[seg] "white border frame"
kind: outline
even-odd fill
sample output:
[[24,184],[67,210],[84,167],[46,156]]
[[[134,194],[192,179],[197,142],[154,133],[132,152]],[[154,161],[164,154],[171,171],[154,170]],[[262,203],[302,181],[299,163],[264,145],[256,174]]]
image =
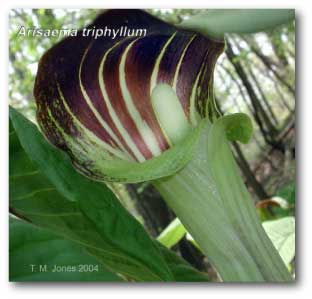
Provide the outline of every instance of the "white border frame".
[[[59,0],[50,0],[39,3],[32,1],[1,1],[1,43],[1,78],[0,123],[1,159],[0,164],[1,202],[1,233],[0,274],[1,298],[18,298],[45,299],[69,296],[77,299],[93,296],[105,296],[118,295],[129,298],[156,298],[166,295],[170,297],[189,298],[193,296],[204,296],[208,298],[213,298],[217,295],[223,298],[237,294],[240,299],[248,298],[294,298],[298,296],[311,296],[312,288],[309,275],[312,253],[310,225],[311,225],[312,211],[311,179],[309,168],[312,167],[312,143],[307,139],[311,136],[312,124],[312,114],[311,70],[312,44],[311,40],[312,16],[311,1],[272,0],[268,1],[226,0],[210,1],[190,0],[159,0],[152,3],[144,1],[133,1],[129,2],[113,0],[99,1],[90,0],[86,1],[77,0],[65,3]],[[34,8],[40,7],[51,8],[172,8],[180,7],[185,8],[296,8],[297,48],[297,110],[297,167],[297,241],[297,283],[285,285],[274,285],[212,284],[127,284],[119,285],[71,283],[8,283],[8,140],[8,124],[7,119],[8,113],[8,13],[10,9],[15,7]]]

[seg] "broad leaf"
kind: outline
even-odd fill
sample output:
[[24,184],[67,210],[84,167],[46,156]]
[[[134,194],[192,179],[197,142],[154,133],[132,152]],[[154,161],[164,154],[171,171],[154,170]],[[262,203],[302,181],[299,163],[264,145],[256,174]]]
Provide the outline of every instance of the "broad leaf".
[[[81,246],[109,269],[132,279],[140,281],[156,281],[160,280],[177,281],[204,281],[209,280],[206,276],[197,271],[180,258],[156,242],[151,240],[142,227],[119,203],[113,194],[102,184],[88,180],[73,169],[68,158],[64,154],[50,146],[44,139],[35,126],[17,112],[11,109],[11,116],[19,134],[17,135],[10,121],[10,210],[15,214],[42,227],[47,228],[54,233]],[[23,148],[20,143],[19,136],[22,142]],[[28,154],[33,160],[29,159]]]
[[295,204],[296,195],[295,184],[293,181],[292,183],[291,183],[284,187],[279,190],[278,191],[276,195],[281,197],[285,199],[290,204]]
[[[20,220],[10,217],[9,270],[9,277],[10,281],[105,281],[114,282],[123,281],[120,277],[106,269],[95,257],[88,254],[83,247],[73,242],[64,239],[55,234]],[[58,271],[55,270],[57,265]]]
[[173,252],[162,245],[158,243],[158,245],[171,271],[174,277],[174,280],[178,282],[206,282],[211,280],[208,276],[208,275],[196,270],[187,263]]
[[291,9],[209,9],[209,10],[193,16],[187,19],[180,24],[180,27],[200,32],[205,35],[221,38],[223,37],[225,33],[253,33],[268,30],[282,24],[286,23],[295,18],[295,10]]
[[[65,154],[51,147],[34,125],[17,112],[11,109],[11,118],[16,132],[10,131],[10,207],[17,214],[41,226],[46,227],[67,238],[85,246],[88,251],[93,254],[110,269],[136,280],[150,281],[165,280],[172,280],[172,276],[159,250],[136,219],[131,216],[122,206],[111,191],[103,184],[89,180],[75,171]],[[37,162],[36,164],[28,158],[27,154]],[[23,147],[19,145],[19,140]]]
[[285,217],[277,220],[267,221],[263,222],[263,226],[266,232],[285,263],[287,265],[292,261],[295,255],[295,221],[294,217]]

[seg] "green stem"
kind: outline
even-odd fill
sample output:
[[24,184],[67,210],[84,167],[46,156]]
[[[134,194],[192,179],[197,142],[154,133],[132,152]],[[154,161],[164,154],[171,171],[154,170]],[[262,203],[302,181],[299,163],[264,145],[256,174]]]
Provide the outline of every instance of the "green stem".
[[202,135],[196,154],[184,169],[172,176],[155,181],[154,184],[169,205],[202,249],[216,269],[223,280],[231,282],[257,282],[266,281],[275,282],[290,281],[291,277],[281,258],[264,231],[258,218],[250,196],[240,176],[239,170],[236,164],[225,137],[224,130],[214,130],[214,137],[210,133],[211,129],[207,126]]

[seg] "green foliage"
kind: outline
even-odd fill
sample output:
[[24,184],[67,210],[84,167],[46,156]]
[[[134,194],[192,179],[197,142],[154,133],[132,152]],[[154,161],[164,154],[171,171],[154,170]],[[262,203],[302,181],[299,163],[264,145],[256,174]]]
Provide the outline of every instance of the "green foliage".
[[[9,281],[96,281],[119,282],[124,280],[107,270],[95,257],[88,254],[83,247],[71,241],[65,239],[47,230],[39,228],[35,226],[14,218],[10,218],[9,271]],[[54,271],[55,266],[66,267],[67,270],[63,270],[58,272]]]
[[207,274],[204,274],[198,271],[193,271],[195,270],[191,267],[173,252],[169,250],[168,250],[160,244],[158,244],[159,247],[172,273],[176,282],[206,282],[210,280]]
[[[119,273],[130,279],[141,281],[171,281],[175,279],[170,269],[171,265],[167,265],[157,243],[150,238],[139,223],[124,209],[111,191],[103,184],[89,180],[75,171],[66,155],[52,147],[43,137],[35,126],[12,108],[10,114],[13,126],[10,123],[10,208],[13,213],[37,225],[48,229],[59,235],[80,245],[90,254],[96,257],[98,261],[112,271]],[[192,271],[192,267],[188,267],[188,274]],[[193,274],[199,275],[195,269]],[[185,266],[185,262],[179,262]]]
[[289,184],[282,188],[277,191],[276,195],[280,197],[286,199],[289,204],[294,205],[295,203],[295,195],[296,197],[295,190],[295,182],[293,182]]
[[[30,247],[34,254],[25,256],[25,262],[37,261],[37,257],[46,260],[44,253],[58,261],[74,264],[75,256],[86,261],[96,261],[104,272],[93,275],[84,275],[78,279],[111,281],[120,278],[106,270],[121,273],[124,279],[143,280],[207,281],[208,277],[195,270],[175,254],[149,238],[136,221],[129,219],[130,215],[121,206],[103,184],[91,182],[73,171],[69,160],[47,144],[34,126],[31,131],[35,134],[36,138],[24,133],[30,126],[29,122],[19,123],[19,134],[27,152],[21,147],[19,138],[10,125],[10,206],[15,214],[32,221],[33,224],[24,224],[18,230],[24,232],[27,237],[30,230],[34,239],[51,235],[51,239],[46,241],[51,248],[46,253],[21,236],[20,246]],[[57,38],[17,37],[19,26],[45,28],[76,28],[84,26],[96,16],[99,10],[29,9],[15,9],[10,12],[9,39],[9,102],[33,120],[35,108],[32,95],[33,83],[38,61],[44,52],[59,40]],[[282,127],[294,108],[294,98],[288,91],[257,58],[248,41],[241,36],[234,36],[237,43],[234,50],[242,63],[251,67],[259,81],[269,104],[278,118],[278,126]],[[295,22],[293,21],[265,33],[264,32],[251,36],[261,54],[267,57],[279,74],[285,77],[287,82],[294,86],[295,38]],[[236,72],[230,68],[228,60],[224,56],[218,64],[215,79],[218,102],[226,113],[241,111],[253,113],[249,106],[249,98]],[[216,28],[218,32],[237,30],[241,23],[242,15],[237,14],[222,27],[215,28],[208,23],[222,22],[222,11],[215,13],[211,10],[153,10],[151,12],[174,24],[187,23],[187,18],[198,27],[203,33],[214,34]],[[21,255],[17,256],[18,251],[14,249],[10,263],[10,280],[75,280],[74,276],[29,276],[25,268],[15,266],[15,259],[22,260]],[[295,197],[295,182],[274,194],[288,201],[288,208],[272,206],[272,219],[294,215]],[[258,154],[263,155],[265,144],[257,123],[253,119],[254,133],[252,141],[243,149],[250,161],[258,163]],[[283,231],[289,228],[285,235],[292,236],[290,226],[285,221],[277,225],[278,240],[282,239]],[[170,245],[181,236],[181,231],[177,234],[168,232],[170,238],[164,237],[165,243]],[[55,243],[69,253],[64,257],[52,248]],[[17,242],[16,227],[20,227],[20,223],[12,227],[10,239]],[[258,26],[262,22],[270,26],[270,22],[255,18],[249,24]],[[287,68],[281,65],[280,60],[285,55],[289,63]],[[240,84],[243,91],[240,95],[235,79]],[[223,65],[229,69],[232,76],[222,70]],[[187,239],[191,242],[195,241],[187,233]],[[115,232],[124,232],[115,239]],[[110,214],[116,206],[119,212]],[[116,258],[114,254],[115,250],[121,255]],[[218,153],[220,149],[217,144],[214,148]],[[294,11],[284,11],[290,16]],[[237,189],[229,191],[237,195]],[[251,30],[246,25],[242,30]],[[238,131],[233,130],[233,139]],[[271,19],[277,23],[282,19]],[[209,17],[201,19],[204,13]],[[239,12],[230,10],[223,15],[233,12]],[[221,163],[212,159],[212,163]],[[295,252],[290,249],[285,252]]]
[[210,36],[218,37],[223,37],[225,33],[253,33],[270,29],[294,19],[295,15],[294,10],[288,9],[278,10],[280,9],[210,9],[201,13],[191,17],[180,23],[180,27],[184,28],[194,30]]
[[[14,192],[11,197],[11,205],[15,211],[35,223],[52,229],[72,240],[85,245],[88,251],[95,255],[115,271],[138,280],[170,280],[171,276],[158,250],[137,221],[122,207],[113,194],[105,185],[91,181],[76,172],[64,154],[52,148],[35,127],[12,109],[11,116],[12,121],[21,143],[28,154],[35,158],[38,165],[38,173],[35,173],[35,180],[32,185],[28,183],[34,173],[33,169],[29,179],[23,180],[29,173],[22,170],[15,172],[10,171],[11,182],[14,186]],[[20,164],[14,151],[12,152],[14,164]],[[10,138],[18,138],[14,133]]]
[[186,229],[185,228],[178,218],[175,218],[162,232],[158,237],[157,240],[162,244],[168,248],[170,248],[179,242],[183,237],[186,233]]
[[278,206],[273,206],[271,209],[273,213],[273,217],[270,218],[276,219],[289,216],[294,216],[295,212],[295,183],[293,182],[289,184],[280,189],[276,192],[276,197],[273,197],[273,200],[278,201],[285,201],[283,202],[278,202]]
[[266,232],[270,238],[275,247],[278,251],[283,260],[286,265],[289,265],[293,259],[295,255],[295,217],[285,217],[277,220],[267,221],[263,222],[263,226]]

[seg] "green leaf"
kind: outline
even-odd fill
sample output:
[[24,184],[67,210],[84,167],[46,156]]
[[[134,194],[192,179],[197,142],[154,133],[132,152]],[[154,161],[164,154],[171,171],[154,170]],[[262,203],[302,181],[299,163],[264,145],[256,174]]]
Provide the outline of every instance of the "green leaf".
[[295,191],[296,187],[294,182],[291,183],[285,186],[279,190],[278,191],[276,195],[283,198],[287,200],[289,204],[295,204],[295,200],[296,196],[295,195]]
[[210,9],[202,13],[190,17],[182,22],[179,26],[186,29],[197,31],[205,35],[212,36],[218,38],[222,38],[225,33],[254,33],[271,29],[282,24],[289,22],[295,18],[295,9]]
[[[151,240],[142,227],[119,203],[112,193],[102,184],[88,180],[73,169],[67,156],[60,151],[56,150],[46,142],[35,126],[17,112],[13,110],[14,127],[10,121],[10,207],[11,211],[37,225],[48,229],[83,248],[109,269],[139,281],[155,281],[159,280],[180,281],[208,281],[207,277],[193,268],[180,258],[156,242]],[[21,141],[34,161],[31,161],[21,145],[18,137],[21,136]],[[19,136],[15,133],[14,125],[19,131]]]
[[115,196],[104,184],[89,180],[74,170],[69,160],[65,154],[53,148],[43,137],[35,126],[15,110],[11,110],[10,114],[15,131],[10,130],[10,208],[16,214],[40,226],[45,227],[66,238],[84,246],[88,252],[94,255],[110,269],[136,280],[143,281],[154,281],[173,280],[172,276],[159,250],[147,234],[141,224],[124,209]]
[[266,232],[285,263],[287,265],[292,261],[295,255],[295,217],[285,217],[277,220],[267,221],[263,222],[262,224]]
[[172,251],[168,249],[159,243],[156,245],[158,245],[174,277],[174,280],[178,282],[206,282],[210,281],[210,279],[207,274],[201,272],[197,270],[192,267],[186,262]]
[[166,247],[170,248],[179,242],[183,237],[186,233],[186,229],[185,228],[178,218],[175,218],[162,232],[158,237],[157,240]]
[[[95,257],[88,254],[83,247],[62,238],[55,234],[20,220],[11,217],[9,229],[10,233],[9,250],[9,281],[96,281],[117,282],[124,281],[120,277],[106,269]],[[55,266],[62,267],[62,271],[54,271]]]
[[[273,206],[272,209],[274,216],[275,220],[283,217],[292,216],[294,215],[295,203],[295,183],[293,182],[289,184],[278,190],[276,194],[277,196],[273,197],[272,200],[276,200],[275,201],[279,199],[279,206]],[[280,202],[284,200],[284,203]]]

